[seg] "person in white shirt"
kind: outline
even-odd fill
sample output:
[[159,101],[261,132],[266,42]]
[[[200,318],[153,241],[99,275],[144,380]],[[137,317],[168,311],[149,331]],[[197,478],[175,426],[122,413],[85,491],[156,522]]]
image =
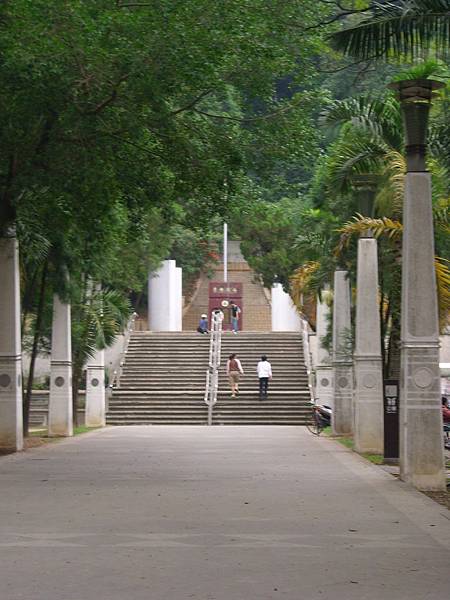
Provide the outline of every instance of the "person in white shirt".
[[232,398],[235,398],[238,393],[239,395],[239,384],[240,376],[244,374],[244,372],[240,360],[236,358],[236,354],[230,354],[226,367],[226,372],[229,378],[231,389],[232,394]]
[[262,355],[260,360],[257,365],[257,372],[259,379],[259,396],[260,400],[267,399],[268,387],[268,383],[272,378],[272,370],[270,362],[267,359],[267,355]]

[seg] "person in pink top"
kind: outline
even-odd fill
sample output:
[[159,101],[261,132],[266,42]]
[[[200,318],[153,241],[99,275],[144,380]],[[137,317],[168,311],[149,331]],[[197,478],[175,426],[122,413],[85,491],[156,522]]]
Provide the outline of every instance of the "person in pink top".
[[238,393],[239,395],[239,384],[240,376],[244,374],[244,372],[240,360],[236,358],[236,354],[230,354],[228,361],[227,360],[226,372],[230,382],[231,390],[232,394],[232,398],[235,398]]

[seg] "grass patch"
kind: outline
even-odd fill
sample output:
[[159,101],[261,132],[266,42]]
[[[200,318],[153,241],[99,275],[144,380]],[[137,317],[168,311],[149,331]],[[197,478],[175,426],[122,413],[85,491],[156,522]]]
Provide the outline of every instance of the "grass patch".
[[383,455],[374,454],[368,453],[361,453],[360,455],[362,456],[374,464],[379,465],[385,464],[384,463],[384,459]]
[[74,435],[77,435],[100,429],[100,427],[88,427],[84,425],[80,426],[78,426],[74,428]]
[[[358,453],[359,455],[373,463],[373,464],[380,465],[384,464],[384,459],[383,455],[368,453]],[[346,436],[336,436],[332,438],[344,446],[349,449],[354,450],[354,441],[352,437]],[[331,429],[332,428],[328,427],[323,430],[325,435],[331,436]]]
[[[28,436],[24,440],[24,445],[25,449],[33,448],[41,446],[50,443],[54,443],[59,441],[63,439],[68,439],[67,436],[55,436],[49,437],[47,428],[36,428],[31,430],[30,429]],[[73,435],[75,436],[99,429],[99,427],[95,427],[91,428],[84,425],[80,426],[74,427],[73,431]]]

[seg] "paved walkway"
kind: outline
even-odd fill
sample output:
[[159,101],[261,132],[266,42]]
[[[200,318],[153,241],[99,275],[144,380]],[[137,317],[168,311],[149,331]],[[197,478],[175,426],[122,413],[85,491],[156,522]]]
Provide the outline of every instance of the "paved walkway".
[[22,454],[0,458],[0,600],[316,600],[444,600],[449,597],[450,535],[449,511],[329,439],[315,438],[299,427],[162,427],[110,428]]

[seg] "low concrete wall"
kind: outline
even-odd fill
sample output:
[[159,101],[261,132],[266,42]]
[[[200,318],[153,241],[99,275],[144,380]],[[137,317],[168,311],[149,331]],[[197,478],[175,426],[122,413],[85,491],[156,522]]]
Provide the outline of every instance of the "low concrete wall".
[[[32,395],[30,409],[30,423],[31,427],[41,426],[46,427],[48,423],[48,412],[49,390],[33,390]],[[78,410],[78,421],[79,425],[85,425],[85,409],[84,405],[85,399],[85,391],[80,389],[79,396],[79,401],[82,405]]]

